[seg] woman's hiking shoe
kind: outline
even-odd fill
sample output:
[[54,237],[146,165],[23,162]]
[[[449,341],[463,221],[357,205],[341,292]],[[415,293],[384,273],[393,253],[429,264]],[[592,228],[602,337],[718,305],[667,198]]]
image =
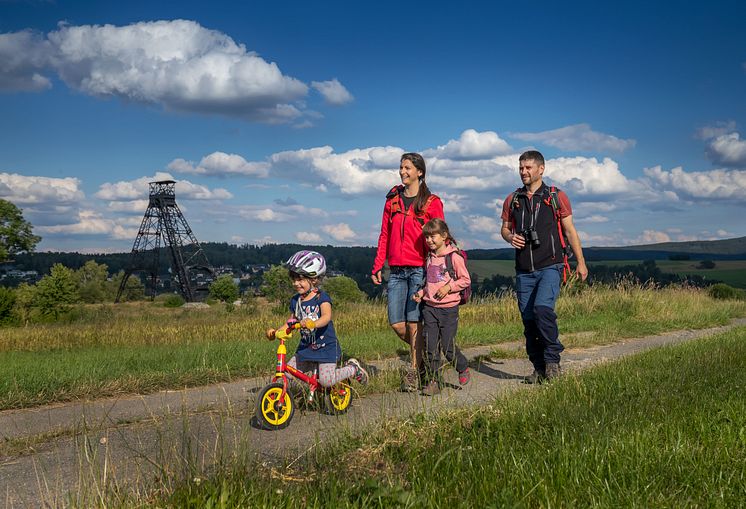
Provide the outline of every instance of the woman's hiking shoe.
[[366,370],[362,366],[358,360],[354,358],[350,358],[347,362],[347,365],[354,367],[356,371],[354,377],[357,381],[363,385],[367,385],[369,380],[369,376]]
[[546,380],[549,381],[553,380],[561,376],[562,373],[561,368],[559,363],[546,363]]
[[527,376],[524,380],[524,383],[529,384],[540,384],[545,381],[547,377],[545,372],[535,369],[534,370],[531,375]]
[[403,370],[401,386],[400,388],[402,392],[415,392],[419,390],[419,373],[415,370],[409,367]]
[[459,378],[458,376],[459,383],[462,387],[463,386],[469,383],[471,378],[470,372],[468,368],[461,372],[459,372]]
[[438,382],[435,380],[431,380],[425,387],[422,391],[422,394],[428,396],[433,396],[439,394],[441,391]]

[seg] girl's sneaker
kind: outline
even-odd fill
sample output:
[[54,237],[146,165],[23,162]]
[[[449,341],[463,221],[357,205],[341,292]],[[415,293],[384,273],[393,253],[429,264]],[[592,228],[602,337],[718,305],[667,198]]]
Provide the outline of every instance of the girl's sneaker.
[[459,383],[462,387],[463,386],[469,383],[471,377],[470,372],[468,368],[467,367],[464,371],[460,372],[459,373]]
[[347,363],[347,365],[354,367],[356,371],[354,377],[357,381],[363,385],[368,384],[369,376],[367,372],[362,366],[358,360],[354,358],[350,358]]

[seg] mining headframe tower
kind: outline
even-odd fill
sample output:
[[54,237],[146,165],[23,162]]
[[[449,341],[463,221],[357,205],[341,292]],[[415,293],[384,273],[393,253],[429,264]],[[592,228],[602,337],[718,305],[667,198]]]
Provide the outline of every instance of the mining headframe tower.
[[199,273],[206,273],[214,278],[214,273],[199,243],[176,202],[175,195],[175,181],[171,180],[149,182],[149,202],[131,252],[129,264],[124,274],[117,293],[116,302],[119,301],[129,278],[135,272],[149,272],[152,281],[151,296],[155,295],[156,287],[159,274],[159,259],[162,251],[167,251],[169,257],[172,276],[181,294],[188,303],[198,300],[198,290],[192,279]]

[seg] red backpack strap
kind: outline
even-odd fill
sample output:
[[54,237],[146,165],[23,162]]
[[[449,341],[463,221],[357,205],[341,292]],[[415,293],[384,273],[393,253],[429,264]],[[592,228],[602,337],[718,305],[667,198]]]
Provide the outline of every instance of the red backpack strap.
[[571,270],[569,263],[567,251],[567,244],[565,240],[565,237],[561,222],[561,216],[558,195],[559,190],[555,186],[551,186],[549,190],[549,196],[546,202],[552,207],[557,224],[558,236],[563,252],[563,283],[566,282]]
[[522,188],[517,188],[512,194],[510,208],[511,212],[513,209],[520,208],[520,206],[519,195],[522,190]]
[[386,198],[388,200],[395,197],[399,195],[399,194],[403,188],[403,186],[402,185],[399,185],[392,187],[390,191],[387,193]]
[[386,199],[391,202],[391,212],[390,216],[389,221],[392,221],[395,214],[403,212],[399,195],[403,188],[400,184],[392,188],[386,195]]
[[510,201],[509,211],[509,215],[511,222],[511,228],[514,233],[516,229],[516,221],[515,217],[514,210],[520,208],[519,193],[522,190],[519,188],[512,193]]

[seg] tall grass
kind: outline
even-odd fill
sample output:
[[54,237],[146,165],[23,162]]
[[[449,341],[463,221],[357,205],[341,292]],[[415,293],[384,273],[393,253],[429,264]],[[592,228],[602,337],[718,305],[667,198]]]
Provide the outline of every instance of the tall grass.
[[216,472],[198,484],[189,481],[156,504],[169,507],[570,507],[742,507],[746,479],[746,327],[733,332],[674,347],[664,348],[593,369],[577,377],[568,376],[552,384],[504,397],[485,409],[451,411],[435,417],[422,416],[406,423],[389,422],[363,436],[350,437],[316,454],[307,465],[268,469],[246,464]]
[[[251,310],[243,309],[230,313],[220,306],[204,310],[171,309],[149,303],[88,306],[78,311],[79,319],[75,322],[0,329],[0,409],[17,408],[53,402],[212,383],[269,372],[273,368],[275,345],[263,339],[266,328],[283,323],[287,316],[275,313],[270,305],[262,304]],[[563,341],[569,346],[601,343],[620,338],[683,328],[699,328],[727,323],[732,317],[746,315],[746,302],[713,300],[701,291],[686,288],[657,290],[640,286],[620,285],[616,287],[593,287],[578,294],[559,297],[558,312]],[[345,354],[369,360],[393,357],[408,350],[388,327],[385,305],[381,302],[366,302],[335,307],[334,321]],[[514,298],[504,296],[471,303],[461,308],[459,340],[461,346],[497,344],[521,339],[522,326]]]

